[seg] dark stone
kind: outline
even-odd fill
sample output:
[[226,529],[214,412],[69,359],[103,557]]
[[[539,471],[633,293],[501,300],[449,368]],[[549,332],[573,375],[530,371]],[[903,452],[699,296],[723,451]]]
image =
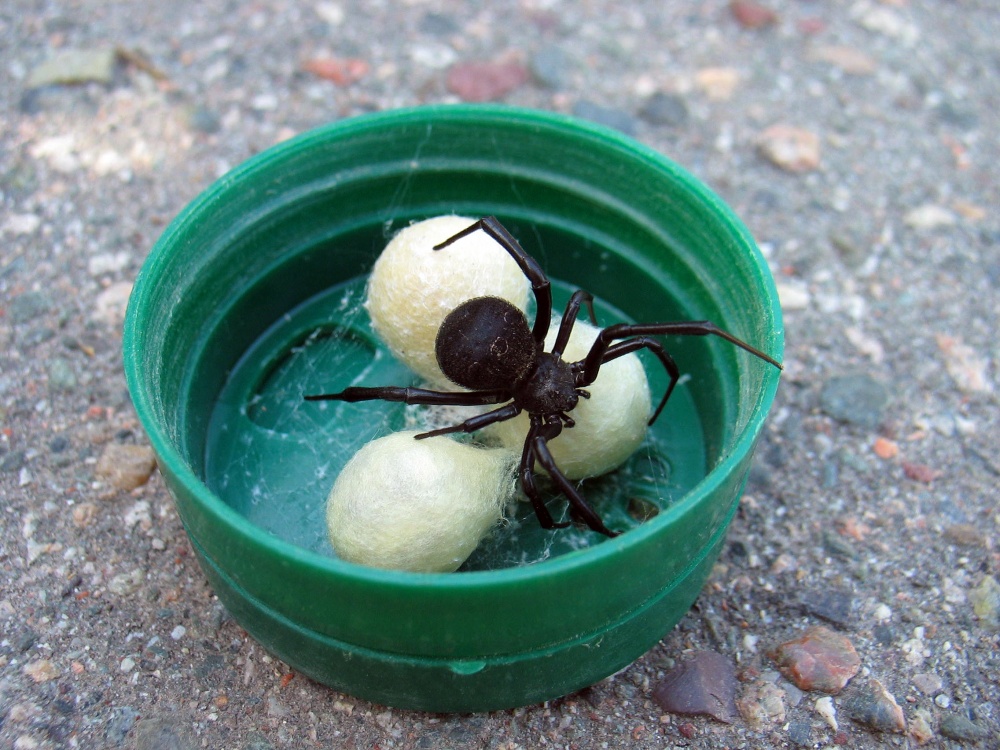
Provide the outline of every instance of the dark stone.
[[657,92],[646,101],[640,112],[640,116],[653,124],[676,128],[686,125],[689,119],[689,112],[684,99],[677,95],[664,92]]
[[893,696],[876,679],[872,681],[845,700],[842,705],[842,711],[853,720],[877,731],[888,733],[901,733],[905,731],[906,724],[903,712]]
[[667,712],[684,715],[707,715],[725,723],[731,723],[736,715],[735,697],[737,688],[735,669],[729,659],[715,652],[701,651],[695,653],[693,657],[671,671],[653,690],[653,700]]
[[940,734],[950,739],[962,742],[977,742],[987,737],[986,731],[973,722],[967,717],[961,714],[952,714],[942,719],[939,728]]
[[192,109],[188,116],[188,124],[193,130],[209,135],[217,133],[221,130],[221,119],[216,113],[202,106],[197,106]]
[[50,311],[51,302],[48,296],[41,292],[29,291],[21,294],[14,298],[9,305],[8,312],[11,321],[16,324],[30,322]]
[[880,624],[873,627],[872,633],[876,641],[881,645],[888,645],[892,644],[896,641],[897,637],[895,630],[891,625],[885,624]]
[[973,111],[956,106],[953,102],[947,101],[943,101],[935,108],[935,114],[938,120],[944,124],[954,126],[963,130],[973,130],[978,127],[979,122],[976,115]]
[[530,58],[529,67],[533,77],[538,83],[549,89],[557,90],[564,87],[568,79],[570,68],[570,60],[559,47],[548,46],[539,50]]
[[851,624],[854,602],[852,592],[845,590],[811,590],[803,593],[800,598],[800,603],[806,612],[835,625],[846,628]]
[[[136,750],[193,750],[196,746],[182,727],[182,723],[173,718],[152,717],[141,721],[136,726],[134,734]],[[248,744],[248,748],[252,746]]]
[[18,471],[26,464],[26,457],[24,451],[13,451],[3,456],[0,460],[0,472],[6,473]]
[[850,561],[858,559],[858,555],[854,548],[851,544],[834,532],[830,531],[824,531],[822,539],[823,549],[832,556],[845,560]]
[[796,746],[804,747],[811,746],[811,727],[809,722],[805,721],[794,721],[789,722],[787,731],[788,735],[788,740]]
[[70,445],[70,441],[64,435],[56,435],[49,443],[49,449],[54,453],[60,453],[66,450]]
[[832,377],[824,384],[820,396],[820,405],[824,412],[838,420],[870,429],[876,429],[882,421],[884,410],[889,399],[889,392],[882,384],[869,376],[861,374]]
[[140,714],[133,708],[126,706],[113,709],[105,727],[105,736],[110,745],[117,746],[122,744],[138,718]]
[[460,31],[460,27],[453,17],[444,13],[430,11],[421,18],[419,25],[419,30],[423,33],[433,36],[442,37],[452,36]]
[[636,123],[634,118],[628,113],[618,109],[605,107],[589,101],[584,100],[577,103],[573,108],[573,114],[578,117],[622,132],[628,135],[634,135],[636,131]]

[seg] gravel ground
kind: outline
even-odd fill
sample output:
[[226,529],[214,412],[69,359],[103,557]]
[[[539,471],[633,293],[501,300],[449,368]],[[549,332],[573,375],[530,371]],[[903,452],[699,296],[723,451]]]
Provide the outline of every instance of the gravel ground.
[[[998,355],[1000,243],[997,119],[1000,102],[1000,17],[992,0],[793,0],[615,3],[526,0],[489,3],[359,0],[136,4],[10,0],[0,10],[0,425],[0,717],[0,748],[253,748],[777,747],[1000,747],[1000,563]],[[680,625],[630,668],[580,693],[540,706],[473,716],[423,715],[369,704],[296,676],[247,637],[215,600],[191,552],[128,398],[121,369],[121,319],[131,282],[163,225],[212,180],[266,146],[322,123],[365,111],[481,97],[578,114],[623,129],[686,166],[720,193],[749,224],[773,267],[787,315],[786,373],[744,502],[711,581]],[[665,711],[656,689],[673,669],[702,650],[719,653],[737,669],[739,708],[729,722]],[[779,672],[772,650],[816,625],[839,634],[860,658],[860,671],[833,700],[815,686]],[[89,70],[58,56],[82,50]],[[491,80],[462,75],[481,63]]]

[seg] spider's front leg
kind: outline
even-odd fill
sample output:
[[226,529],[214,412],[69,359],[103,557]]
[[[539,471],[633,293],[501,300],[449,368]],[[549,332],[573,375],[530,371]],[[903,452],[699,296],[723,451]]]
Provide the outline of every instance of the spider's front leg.
[[415,405],[470,406],[503,403],[511,398],[509,391],[499,389],[470,392],[445,392],[409,387],[383,386],[381,387],[349,387],[337,393],[308,395],[303,397],[308,401],[335,400],[354,403],[362,401],[379,400]]
[[[602,365],[606,362],[633,351],[644,348],[648,349],[658,357],[670,376],[671,381],[666,393],[649,421],[651,425],[660,414],[679,378],[679,370],[673,359],[665,350],[661,342],[648,337],[656,335],[717,336],[748,352],[779,369],[783,369],[783,365],[765,353],[720,328],[710,321],[684,321],[676,322],[630,324],[617,324],[602,330],[585,359],[572,365],[577,377],[578,385],[585,386],[594,382]],[[612,342],[622,339],[630,339],[616,343]]]

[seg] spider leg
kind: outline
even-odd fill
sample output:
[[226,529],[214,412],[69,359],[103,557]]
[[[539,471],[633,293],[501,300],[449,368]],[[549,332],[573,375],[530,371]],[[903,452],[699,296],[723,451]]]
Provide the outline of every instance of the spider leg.
[[409,387],[385,386],[381,387],[349,387],[338,393],[309,395],[304,396],[306,401],[336,400],[348,402],[355,402],[373,400],[380,400],[410,404],[471,406],[503,403],[511,398],[509,391],[500,389],[464,392],[445,392]]
[[491,424],[516,417],[523,409],[511,403],[496,409],[470,418],[462,423],[416,435],[415,439],[421,439],[458,432],[471,433]]
[[620,534],[607,528],[598,514],[592,509],[578,490],[565,476],[558,467],[547,446],[547,441],[559,435],[562,429],[561,423],[558,419],[545,422],[533,438],[529,432],[530,449],[536,461],[542,465],[570,503],[575,515],[585,522],[590,529],[610,537],[614,537]]
[[536,303],[536,313],[532,333],[533,338],[539,345],[543,345],[549,328],[552,310],[551,284],[538,262],[527,253],[495,216],[486,216],[478,221],[437,245],[432,249],[439,250],[480,229],[501,245],[512,257],[531,284]]
[[565,309],[555,343],[552,349],[551,353],[561,358],[569,339],[581,305],[586,305],[591,322],[596,326],[596,319],[593,306],[593,295],[584,290],[577,290],[572,295]]
[[[617,343],[607,348],[601,361],[601,365],[627,354],[644,348],[650,350],[661,362],[668,374],[670,382],[659,404],[647,423],[651,426],[659,416],[666,404],[680,377],[680,371],[674,360],[659,341],[649,337],[643,336]],[[583,369],[587,361],[584,360],[573,364],[578,377],[583,380]]]
[[583,367],[584,379],[581,385],[588,385],[595,380],[606,353],[611,347],[613,341],[634,336],[669,335],[715,335],[743,349],[778,368],[783,369],[782,365],[770,356],[723,330],[710,321],[684,321],[642,324],[619,324],[603,329],[598,336],[586,358]]
[[533,445],[533,440],[542,425],[540,418],[532,416],[530,429],[523,448],[519,471],[522,488],[532,504],[535,514],[540,525],[543,529],[565,528],[569,526],[569,522],[558,523],[554,521],[536,486],[534,473],[535,455]]

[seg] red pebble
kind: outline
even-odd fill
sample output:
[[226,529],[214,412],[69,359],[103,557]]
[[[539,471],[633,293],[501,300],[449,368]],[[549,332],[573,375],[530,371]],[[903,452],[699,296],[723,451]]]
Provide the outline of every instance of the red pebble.
[[447,88],[465,101],[476,102],[494,101],[502,97],[525,83],[529,77],[527,69],[516,61],[472,61],[459,63],[451,67],[447,76]]
[[839,693],[859,670],[861,661],[851,642],[844,636],[821,625],[808,630],[802,637],[780,644],[768,654],[775,662],[781,672],[801,690],[816,690],[833,695]]
[[354,58],[317,58],[304,62],[303,70],[324,79],[329,80],[340,86],[346,86],[356,82],[365,76],[369,70],[369,65],[365,60]]
[[746,28],[755,29],[773,25],[778,22],[778,16],[772,9],[750,0],[732,0],[730,7],[731,12],[740,25]]
[[927,484],[931,483],[939,474],[939,472],[924,464],[911,463],[903,461],[902,466],[905,476],[911,480]]

